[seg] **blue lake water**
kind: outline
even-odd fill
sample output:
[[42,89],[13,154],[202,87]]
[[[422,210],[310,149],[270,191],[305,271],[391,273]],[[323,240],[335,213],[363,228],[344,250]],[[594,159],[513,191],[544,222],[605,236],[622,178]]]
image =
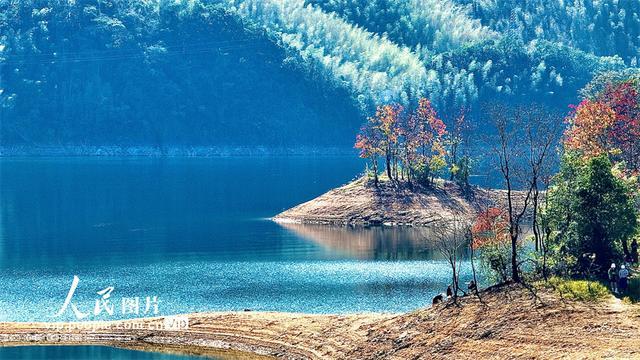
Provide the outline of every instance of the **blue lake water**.
[[[363,169],[363,163],[355,158],[301,157],[265,158],[229,158],[107,159],[103,158],[19,159],[0,159],[0,321],[42,321],[75,320],[70,307],[59,317],[52,317],[63,305],[75,274],[80,279],[71,301],[87,319],[105,320],[136,317],[129,306],[123,315],[123,303],[138,298],[138,316],[151,315],[157,303],[159,315],[201,311],[238,310],[246,309],[322,313],[347,313],[372,311],[401,312],[428,305],[433,295],[444,290],[449,280],[449,268],[425,234],[409,229],[379,228],[360,229],[276,224],[268,220],[270,216],[349,181]],[[105,307],[113,306],[112,316],[101,305],[98,316],[93,314],[99,290],[113,287]],[[468,281],[470,269],[465,262],[462,276]]]
[[158,353],[138,351],[99,346],[24,346],[22,347],[0,347],[0,359],[25,360],[84,360],[155,360],[191,360],[202,359],[204,357],[180,355]]

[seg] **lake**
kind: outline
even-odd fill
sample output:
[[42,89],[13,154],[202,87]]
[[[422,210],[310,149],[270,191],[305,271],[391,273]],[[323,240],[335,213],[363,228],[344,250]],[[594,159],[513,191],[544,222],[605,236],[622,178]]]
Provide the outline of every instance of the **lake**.
[[[75,275],[80,279],[70,301],[87,320],[111,320],[156,314],[163,315],[201,311],[241,310],[306,312],[311,313],[402,312],[429,305],[434,294],[444,291],[449,281],[449,268],[427,237],[417,230],[392,228],[343,228],[275,224],[269,217],[353,179],[364,168],[361,159],[348,157],[234,157],[218,158],[0,158],[0,321],[43,321],[76,320],[70,306],[57,317],[69,292]],[[469,280],[469,265],[464,263],[463,280]],[[98,314],[94,313],[96,301],[101,299]],[[137,298],[137,315],[130,305]]]
[[200,356],[195,356],[179,355],[159,353],[138,351],[100,346],[21,346],[19,347],[0,347],[0,359],[25,360],[84,360],[88,359],[97,360],[190,360],[205,359]]

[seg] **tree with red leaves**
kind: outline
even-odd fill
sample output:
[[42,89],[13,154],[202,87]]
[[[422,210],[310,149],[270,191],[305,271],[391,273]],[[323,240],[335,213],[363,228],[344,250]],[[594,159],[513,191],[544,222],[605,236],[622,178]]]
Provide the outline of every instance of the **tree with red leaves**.
[[564,144],[567,149],[577,151],[586,159],[598,156],[605,153],[612,157],[613,162],[624,161],[627,169],[631,171],[638,171],[640,167],[640,106],[638,100],[639,95],[635,84],[629,81],[607,85],[604,90],[593,99],[586,99],[579,104],[569,116],[568,121],[570,125],[565,134],[565,140]]
[[447,134],[445,123],[437,115],[435,110],[427,99],[421,99],[416,110],[407,117],[403,117],[404,109],[400,104],[391,104],[378,106],[375,116],[370,117],[357,136],[355,147],[360,150],[360,157],[371,159],[375,182],[377,183],[378,156],[384,156],[386,173],[390,180],[399,181],[405,174],[409,183],[417,172],[423,179],[428,179],[446,166],[446,150],[443,142]]
[[640,107],[638,101],[639,95],[634,83],[630,81],[627,81],[614,85],[609,84],[605,89],[598,97],[599,101],[609,106],[615,112],[615,120],[608,132],[609,142],[614,149],[619,153],[620,160],[625,161],[627,168],[636,172],[640,167]]
[[376,114],[370,122],[373,122],[375,128],[379,129],[381,136],[381,147],[384,151],[386,168],[387,175],[390,180],[394,180],[395,172],[397,168],[397,159],[399,142],[402,131],[400,117],[404,110],[402,106],[398,104],[378,106]]
[[420,172],[421,178],[426,182],[430,182],[431,177],[446,166],[446,150],[444,144],[444,139],[447,134],[446,125],[437,115],[437,113],[428,99],[423,98],[419,100],[418,107],[411,116],[413,125],[411,130],[414,135],[414,145],[416,152],[414,162],[410,164],[412,169]]
[[510,247],[511,243],[511,238],[509,230],[509,222],[507,212],[503,209],[491,207],[479,213],[471,229],[471,234],[472,238],[471,247],[472,251],[480,250],[480,257],[482,261],[482,265],[491,270],[496,276],[496,280],[504,282],[508,280],[511,275],[509,272],[510,266],[511,251]]
[[370,122],[361,128],[361,132],[357,135],[356,142],[354,147],[360,151],[360,157],[371,161],[372,170],[375,184],[378,185],[378,157],[382,154],[381,141],[381,135],[378,129],[373,126],[372,127]]
[[397,158],[400,139],[402,133],[401,122],[401,116],[404,110],[402,106],[398,104],[391,104],[387,105],[378,106],[375,116],[369,117],[367,122],[362,128],[356,139],[355,148],[360,149],[360,157],[364,158],[371,159],[376,185],[378,181],[377,173],[378,169],[378,156],[384,155],[385,159],[387,176],[392,180],[394,179],[393,164],[397,163]]
[[609,106],[599,101],[583,100],[579,105],[575,107],[569,120],[571,126],[565,133],[565,148],[579,151],[586,158],[595,157],[607,152],[610,149],[608,132],[616,120],[616,114]]
[[472,243],[474,248],[478,249],[488,245],[504,242],[509,240],[509,224],[506,216],[506,212],[502,209],[494,207],[490,207],[478,215],[471,229],[472,235]]

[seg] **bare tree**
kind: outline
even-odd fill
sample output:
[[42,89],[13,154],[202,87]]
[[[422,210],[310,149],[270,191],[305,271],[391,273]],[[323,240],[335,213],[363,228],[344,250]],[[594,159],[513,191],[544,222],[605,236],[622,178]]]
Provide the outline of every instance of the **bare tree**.
[[559,121],[540,107],[533,105],[516,107],[512,109],[501,105],[496,105],[490,109],[490,115],[496,130],[497,140],[492,141],[492,150],[497,160],[501,176],[504,181],[509,232],[511,243],[511,263],[512,281],[521,282],[517,250],[518,242],[524,220],[529,216],[533,221],[534,236],[537,245],[541,240],[540,229],[537,222],[540,200],[540,186],[557,136]]
[[558,140],[559,130],[562,121],[561,117],[544,111],[540,108],[534,107],[527,112],[529,116],[524,127],[526,134],[528,150],[528,159],[527,161],[529,181],[532,189],[532,229],[534,236],[536,251],[542,251],[543,231],[539,223],[541,198],[541,188],[546,189],[549,183],[552,165],[551,161],[554,147]]
[[460,214],[455,214],[450,218],[443,218],[435,222],[432,228],[434,235],[436,247],[441,254],[445,257],[451,268],[452,272],[452,296],[454,303],[457,303],[458,294],[461,290],[459,281],[460,271],[462,263],[462,252],[464,248],[470,240],[470,224],[468,220]]
[[480,295],[478,282],[477,277],[477,273],[475,265],[475,247],[472,239],[471,238],[470,229],[469,232],[469,236],[468,234],[469,239],[470,259],[471,264],[473,281],[474,287],[471,289],[482,303],[482,299]]
[[[537,233],[539,237],[539,250],[542,254],[542,274],[545,281],[548,280],[548,276],[547,265],[549,248],[548,247],[548,241],[550,237],[552,232],[548,216],[540,214],[533,227],[537,227]],[[541,178],[545,189],[549,189],[548,188],[551,182],[552,176],[548,175]],[[544,209],[548,206],[548,196],[544,196],[542,200]]]

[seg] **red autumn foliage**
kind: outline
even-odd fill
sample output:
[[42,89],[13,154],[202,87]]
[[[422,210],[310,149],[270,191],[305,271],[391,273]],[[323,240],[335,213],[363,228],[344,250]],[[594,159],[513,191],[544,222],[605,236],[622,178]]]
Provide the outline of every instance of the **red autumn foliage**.
[[384,156],[388,175],[392,179],[398,180],[398,164],[402,167],[408,178],[410,178],[414,167],[418,165],[424,166],[435,172],[443,167],[440,163],[444,162],[444,138],[447,134],[446,125],[437,115],[429,100],[423,98],[419,100],[418,106],[415,111],[408,116],[403,116],[404,108],[398,104],[392,104],[382,105],[377,107],[375,116],[370,117],[362,128],[356,139],[355,148],[360,149],[360,157],[370,159],[375,172],[377,168],[377,156]]
[[509,222],[507,218],[506,213],[503,209],[493,207],[479,213],[471,229],[472,237],[472,245],[474,249],[481,248],[485,246],[501,244],[510,242],[509,229]]
[[379,152],[377,141],[375,140],[375,136],[368,128],[363,126],[361,129],[361,133],[357,135],[356,140],[354,147],[360,151],[359,157],[367,159],[376,156]]
[[638,92],[632,82],[624,82],[615,86],[611,85],[607,86],[597,99],[602,102],[608,105],[615,113],[616,118],[614,123],[608,131],[609,141],[612,147],[620,151],[622,159],[626,161],[628,165],[637,170],[640,151],[640,107],[638,101]]
[[609,85],[599,94],[595,100],[583,100],[573,111],[568,118],[570,126],[565,133],[565,145],[568,149],[580,151],[584,157],[591,157],[606,153],[612,155],[615,160],[624,160],[630,170],[638,170],[640,166],[640,106],[638,100],[639,95],[634,83],[630,82],[624,82],[616,84]]
[[565,132],[565,146],[569,149],[578,150],[586,157],[592,157],[597,156],[609,150],[608,139],[609,139],[608,132],[615,121],[615,112],[607,105],[599,101],[583,100],[575,109],[569,121],[571,125],[569,129]]

